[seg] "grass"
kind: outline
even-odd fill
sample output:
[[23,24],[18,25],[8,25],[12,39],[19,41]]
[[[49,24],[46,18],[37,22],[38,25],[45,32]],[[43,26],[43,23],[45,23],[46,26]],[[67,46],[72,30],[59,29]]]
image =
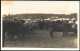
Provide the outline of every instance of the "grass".
[[77,48],[77,36],[72,33],[74,32],[69,32],[68,36],[64,37],[63,38],[63,33],[61,32],[55,32],[53,33],[54,37],[55,38],[50,38],[50,36],[49,31],[41,30],[34,30],[33,32],[27,35],[26,33],[25,37],[25,41],[6,41],[4,45],[6,46],[4,47],[18,47],[16,48],[20,47],[31,48]]

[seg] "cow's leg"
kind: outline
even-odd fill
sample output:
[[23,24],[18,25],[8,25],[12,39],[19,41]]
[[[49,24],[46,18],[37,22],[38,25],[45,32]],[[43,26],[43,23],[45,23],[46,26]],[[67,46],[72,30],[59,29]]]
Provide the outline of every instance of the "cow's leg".
[[3,42],[2,46],[4,47],[5,39],[5,32],[3,32]]
[[66,34],[66,30],[63,30],[63,36],[64,38]]
[[73,31],[76,36],[77,34],[77,29],[74,29]]
[[63,38],[65,34],[65,33],[63,30]]
[[25,38],[25,34],[22,34],[21,38],[22,40],[23,42]]
[[68,34],[68,30],[65,30],[64,32],[64,36],[67,36]]
[[66,37],[68,34],[68,30],[66,30]]
[[17,36],[16,34],[17,38],[18,43],[19,41],[23,41],[23,34],[21,33],[20,32]]
[[50,27],[50,37],[53,38],[53,31],[54,31],[52,27]]
[[5,40],[8,40],[9,39],[8,32],[6,32],[5,35]]
[[7,32],[5,31],[4,30],[2,37],[3,35],[3,42],[2,46],[4,47],[5,42],[8,38],[8,30]]
[[65,29],[65,36],[64,34],[65,38],[67,33]]
[[53,31],[50,31],[50,37],[53,38]]
[[22,35],[21,36],[21,40],[24,41],[25,41],[25,33],[21,33]]

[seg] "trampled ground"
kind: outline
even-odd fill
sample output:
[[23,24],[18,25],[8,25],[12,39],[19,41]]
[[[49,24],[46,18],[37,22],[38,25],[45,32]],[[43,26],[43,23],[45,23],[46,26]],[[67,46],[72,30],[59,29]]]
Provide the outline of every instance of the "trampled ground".
[[[6,41],[5,43],[5,47],[20,47],[33,48],[77,48],[77,38],[76,34],[75,36],[73,32],[69,32],[68,36],[67,37],[63,37],[63,33],[61,32],[54,32],[54,38],[50,38],[50,36],[49,31],[41,30],[35,30],[35,31],[31,33],[28,35],[26,35],[24,43],[23,41],[17,41],[19,42],[15,41]],[[34,34],[34,32],[35,32],[35,33]]]

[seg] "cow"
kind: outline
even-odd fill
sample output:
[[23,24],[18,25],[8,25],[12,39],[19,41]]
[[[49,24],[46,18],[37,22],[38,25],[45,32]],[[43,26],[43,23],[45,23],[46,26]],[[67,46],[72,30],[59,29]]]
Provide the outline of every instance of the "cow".
[[[24,34],[24,30],[25,30],[25,28],[22,21],[8,21],[8,20],[5,20],[3,21],[3,45],[5,41],[5,39],[8,39],[8,40],[11,39],[12,40],[12,39],[16,39],[16,38],[19,39],[22,38]],[[4,46],[4,45],[3,46]]]
[[39,20],[41,21],[37,21],[39,22],[37,23],[40,30],[44,29],[45,25],[45,21],[43,20]]
[[34,28],[35,30],[36,26],[36,22],[29,21],[25,21],[24,25],[25,27],[25,31],[30,32],[32,32]]
[[69,29],[73,30],[75,29],[71,29],[73,24],[67,23],[68,22],[57,20],[59,21],[52,21],[52,23],[50,31],[50,37],[53,38],[53,32],[58,31],[56,32],[61,32],[62,31],[63,32],[63,36],[69,35],[68,34],[68,30],[71,30]]

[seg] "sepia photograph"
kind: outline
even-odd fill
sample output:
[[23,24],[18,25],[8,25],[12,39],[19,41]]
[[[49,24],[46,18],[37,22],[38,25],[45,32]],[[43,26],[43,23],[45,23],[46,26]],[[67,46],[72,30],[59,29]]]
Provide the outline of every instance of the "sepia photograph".
[[70,49],[78,49],[79,47],[79,1],[1,1],[1,48],[4,49],[9,48],[8,51],[11,48],[17,48],[15,49],[20,48],[18,49],[27,48],[25,49],[31,48],[35,48],[35,49],[39,48],[43,48],[50,49],[48,48],[56,49],[54,48],[64,49],[64,48],[68,49],[72,48]]

